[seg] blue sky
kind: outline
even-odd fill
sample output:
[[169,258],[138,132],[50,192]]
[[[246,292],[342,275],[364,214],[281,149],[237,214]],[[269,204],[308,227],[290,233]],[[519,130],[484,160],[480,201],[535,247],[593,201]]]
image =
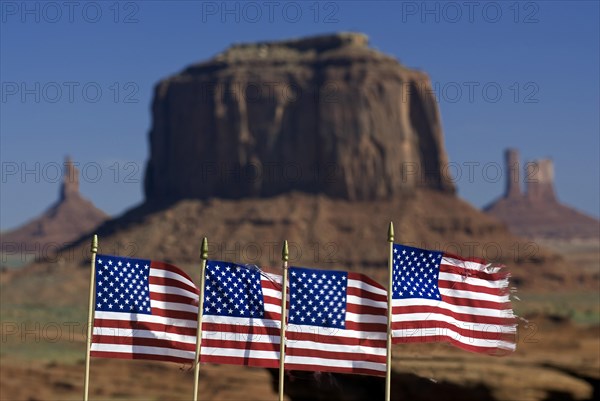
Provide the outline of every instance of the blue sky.
[[[0,53],[0,153],[2,165],[2,190],[0,194],[0,229],[5,230],[21,224],[45,210],[58,196],[58,169],[66,153],[72,155],[82,169],[81,192],[109,214],[117,215],[143,200],[142,181],[148,153],[148,136],[153,85],[193,63],[208,59],[235,42],[279,39],[339,31],[360,31],[369,35],[372,46],[399,59],[403,64],[429,73],[439,100],[447,150],[452,164],[460,196],[480,208],[503,192],[503,177],[497,177],[496,163],[501,164],[505,147],[518,147],[523,160],[546,157],[554,159],[558,198],[589,214],[600,216],[599,29],[600,12],[598,1],[451,2],[389,1],[210,2],[174,1],[38,2],[2,1],[1,6]],[[476,162],[470,178],[468,165]]]

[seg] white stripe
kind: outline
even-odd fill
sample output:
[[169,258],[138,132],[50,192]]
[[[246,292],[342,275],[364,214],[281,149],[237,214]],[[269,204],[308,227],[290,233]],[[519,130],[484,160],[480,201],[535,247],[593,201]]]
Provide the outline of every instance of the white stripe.
[[269,273],[261,272],[261,280],[267,280],[275,283],[281,285],[283,280],[282,281],[282,276],[280,275]]
[[[446,315],[438,313],[410,313],[406,314],[399,314],[393,317],[393,323],[406,322],[413,322],[418,323],[428,321],[440,321],[452,324],[458,328],[477,331],[490,332],[514,333],[516,330],[516,325],[511,323],[511,324],[502,325],[494,324],[474,323],[466,321],[462,321]],[[493,331],[490,330],[491,327]]]
[[363,305],[370,306],[383,309],[383,310],[387,310],[387,301],[383,302],[381,301],[377,301],[366,298],[362,298],[354,295],[347,295],[347,303],[349,303],[357,305]]
[[455,266],[491,274],[500,272],[503,269],[500,267],[494,267],[490,264],[485,265],[480,263],[469,261],[464,261],[445,256],[444,256],[441,264],[445,264]]
[[164,310],[182,311],[191,312],[197,314],[198,312],[198,306],[182,304],[182,303],[167,302],[151,299],[151,307],[155,307]]
[[444,288],[439,288],[440,294],[443,295],[459,298],[463,298],[477,300],[482,300],[500,303],[505,303],[510,301],[510,297],[509,294],[501,296],[478,292],[475,292],[463,290],[448,289]]
[[105,336],[124,337],[149,338],[170,341],[175,341],[192,344],[196,344],[196,336],[190,336],[167,332],[156,331],[136,329],[130,329],[106,327],[97,327],[93,329],[93,334]]
[[93,343],[91,349],[92,351],[111,352],[129,354],[136,354],[159,355],[171,356],[194,360],[195,358],[195,351],[187,351],[168,348],[145,346],[137,345],[115,344],[101,344]]
[[304,325],[300,325],[291,323],[287,325],[286,333],[286,337],[293,338],[295,333],[308,333],[318,335],[324,335],[333,337],[366,339],[375,340],[384,340],[387,338],[385,332],[372,332],[368,331],[346,330],[334,328],[327,328],[318,326]]
[[346,312],[346,321],[349,321],[359,323],[376,323],[387,324],[387,316],[382,314],[382,315],[358,314],[350,312]]
[[267,288],[263,288],[262,291],[264,296],[273,297],[271,298],[281,299],[281,291]]
[[181,295],[196,301],[199,299],[199,296],[196,294],[181,288],[170,286],[161,285],[153,284],[149,284],[149,288],[151,293],[153,292],[157,293]]
[[[392,307],[417,306],[424,306],[437,307],[458,313],[482,316],[509,318],[513,318],[514,316],[512,309],[505,309],[501,310],[488,308],[472,307],[454,305],[441,301],[426,299],[413,299],[410,298],[406,299],[392,299]],[[393,322],[394,320],[398,314],[393,314]]]
[[312,357],[295,356],[285,355],[285,364],[294,364],[311,365],[318,368],[319,366],[326,367],[356,368],[370,369],[377,371],[385,371],[386,367],[385,363],[380,363],[364,361],[353,361],[334,359],[328,359]]
[[[244,349],[244,344],[249,342],[256,343],[263,343],[280,344],[280,335],[274,336],[263,334],[243,333],[242,329],[234,332],[214,331],[202,330],[202,338],[206,340],[235,341],[240,342],[240,347]],[[195,336],[194,338],[194,344],[195,342]]]
[[475,285],[489,288],[502,289],[507,288],[509,283],[508,279],[503,279],[494,281],[490,281],[478,278],[472,276],[464,278],[466,277],[458,274],[443,272],[439,272],[439,279],[442,280],[465,283],[471,285]]
[[384,289],[373,286],[365,282],[353,279],[348,279],[348,288],[352,287],[358,289],[365,290],[374,294],[381,295],[386,295],[387,291]]
[[105,319],[125,321],[133,322],[137,321],[142,322],[155,323],[167,325],[171,325],[181,327],[189,327],[196,328],[197,325],[195,320],[180,319],[174,318],[167,318],[159,316],[150,315],[134,313],[113,312],[95,311],[95,319]]
[[281,313],[281,306],[268,303],[266,303],[265,302],[264,307],[265,312],[270,312],[275,313],[280,315]]
[[155,267],[150,267],[150,276],[164,278],[168,278],[173,279],[188,285],[193,288],[197,288],[195,284],[191,281],[185,277],[179,274],[170,271]]
[[201,347],[201,355],[210,356],[236,357],[258,359],[272,359],[279,360],[279,352],[277,351],[250,350],[242,349],[228,348],[208,347]]
[[384,346],[379,348],[366,346],[354,345],[331,344],[312,341],[291,340],[285,344],[288,344],[288,348],[316,350],[322,351],[337,352],[360,354],[370,354],[384,356],[386,355],[386,347]]
[[463,336],[456,332],[450,329],[443,328],[439,328],[416,329],[407,329],[393,330],[393,337],[402,338],[414,337],[415,338],[424,338],[432,336],[447,336],[461,343],[468,345],[492,349],[497,348],[512,350],[516,350],[516,344],[499,340],[491,340],[469,337]]

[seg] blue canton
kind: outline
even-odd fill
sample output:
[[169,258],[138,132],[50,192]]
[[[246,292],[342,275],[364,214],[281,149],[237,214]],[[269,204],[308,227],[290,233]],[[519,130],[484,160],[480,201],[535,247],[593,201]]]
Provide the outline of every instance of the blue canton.
[[215,261],[207,261],[205,283],[204,314],[221,316],[263,318],[264,314],[264,302],[261,283],[261,273],[257,270],[252,270],[247,267],[231,263]]
[[392,293],[393,299],[419,298],[441,300],[438,284],[438,280],[442,256],[442,252],[432,251],[415,248],[397,244],[393,244],[393,284]]
[[345,325],[347,295],[346,297],[347,273],[339,271],[320,270],[292,267],[290,271],[290,290],[289,323],[344,329]]
[[151,308],[149,282],[150,260],[134,259],[104,255],[96,255],[96,287],[95,310],[100,311],[151,314]]

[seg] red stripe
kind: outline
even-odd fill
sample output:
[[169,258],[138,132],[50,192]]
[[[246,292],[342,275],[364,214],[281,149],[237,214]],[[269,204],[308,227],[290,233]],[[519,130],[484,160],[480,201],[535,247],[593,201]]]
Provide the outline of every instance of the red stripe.
[[500,297],[506,295],[506,289],[492,288],[476,285],[464,282],[443,280],[439,279],[438,284],[439,288],[467,291],[488,294]]
[[381,371],[363,368],[354,367],[354,368],[339,367],[335,367],[331,366],[324,367],[320,365],[311,365],[291,363],[285,363],[285,370],[291,370],[314,371],[324,371],[338,373],[361,374],[368,375],[381,376],[385,376],[385,371]]
[[90,355],[94,357],[109,358],[123,359],[134,360],[150,360],[172,362],[184,364],[188,364],[194,361],[193,359],[189,359],[172,356],[161,355],[145,354],[137,354],[115,352],[99,351],[91,351]]
[[263,289],[269,289],[281,292],[282,287],[281,284],[274,281],[269,280],[268,278],[262,277],[261,278],[261,285]]
[[267,311],[265,311],[262,319],[265,320],[269,321],[270,320],[280,321],[281,317],[281,315],[282,314],[273,312]]
[[214,355],[201,355],[201,362],[206,363],[223,364],[238,365],[267,368],[279,368],[279,359],[271,359],[240,357],[233,357]]
[[[463,322],[490,324],[510,325],[515,320],[510,317],[503,318],[499,317],[482,316],[463,313],[459,313],[438,307],[420,305],[418,306],[400,306],[393,307],[393,315],[399,315],[413,313],[437,313],[442,314]],[[393,322],[392,325],[399,323],[400,322]]]
[[382,316],[387,316],[387,308],[375,307],[363,304],[347,303],[346,308],[347,311],[352,313],[359,314],[369,315]]
[[345,329],[348,330],[362,331],[371,332],[386,332],[387,328],[387,323],[357,323],[346,320],[345,325]]
[[196,327],[191,328],[169,325],[136,321],[128,321],[96,318],[94,322],[94,327],[103,328],[128,329],[135,330],[148,330],[160,333],[172,333],[181,335],[196,336]]
[[343,361],[355,361],[379,363],[386,365],[386,355],[377,355],[366,353],[359,353],[335,351],[330,351],[302,348],[290,348],[286,350],[286,355],[300,357],[306,357],[327,359]]
[[447,295],[443,295],[443,301],[448,304],[459,306],[483,308],[499,310],[512,310],[511,303],[509,302],[496,302],[484,300],[465,298],[452,297]]
[[159,301],[176,303],[180,303],[182,304],[198,306],[198,300],[185,296],[176,294],[166,293],[151,292],[151,299]]
[[265,304],[269,304],[279,306],[280,308],[281,304],[281,299],[279,299],[272,297],[263,295],[263,300]]
[[202,347],[207,347],[229,349],[251,350],[262,351],[274,351],[279,352],[280,348],[280,343],[267,343],[259,342],[243,341],[225,340],[221,340],[202,338]]
[[354,287],[347,287],[347,294],[349,295],[353,295],[358,297],[372,300],[376,301],[385,302],[387,301],[387,295],[383,294],[375,294],[363,289],[358,288]]
[[163,309],[154,306],[150,309],[152,309],[152,315],[162,317],[175,319],[188,320],[195,322],[197,321],[197,313],[184,311],[169,310]]

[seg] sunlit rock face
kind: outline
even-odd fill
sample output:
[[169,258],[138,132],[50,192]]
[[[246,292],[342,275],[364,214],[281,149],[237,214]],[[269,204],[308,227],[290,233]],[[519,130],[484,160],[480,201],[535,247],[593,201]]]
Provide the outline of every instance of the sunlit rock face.
[[189,67],[180,73],[157,83],[153,105],[153,124],[150,134],[150,153],[145,182],[145,192],[148,200],[262,197],[268,197],[291,191],[298,191],[351,200],[371,200],[387,198],[422,187],[453,193],[455,188],[442,172],[447,161],[438,109],[428,76],[422,72],[406,68],[393,58],[369,47],[366,35],[347,33],[293,40],[235,45],[210,60]]

